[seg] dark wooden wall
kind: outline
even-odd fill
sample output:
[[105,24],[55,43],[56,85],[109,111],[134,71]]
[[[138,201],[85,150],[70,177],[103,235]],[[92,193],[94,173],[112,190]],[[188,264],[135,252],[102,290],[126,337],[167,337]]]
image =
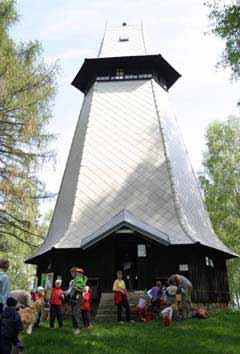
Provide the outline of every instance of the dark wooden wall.
[[[199,245],[162,246],[138,235],[112,235],[111,236],[85,251],[80,249],[53,250],[39,260],[38,273],[53,271],[55,278],[59,275],[63,278],[63,288],[67,288],[71,278],[69,270],[72,266],[79,266],[84,268],[89,278],[97,278],[100,282],[101,291],[111,291],[113,282],[115,278],[115,273],[120,267],[118,250],[121,248],[121,243],[129,243],[129,249],[135,245],[140,243],[146,245],[147,257],[137,257],[137,275],[138,277],[137,288],[140,289],[150,288],[158,279],[165,280],[172,274],[182,274],[191,280],[193,284],[193,289],[192,298],[193,302],[214,303],[229,303],[229,294],[227,276],[226,261],[225,256],[221,253]],[[188,264],[189,269],[185,272],[179,271],[179,264]],[[206,256],[213,260],[214,267],[206,265]]]

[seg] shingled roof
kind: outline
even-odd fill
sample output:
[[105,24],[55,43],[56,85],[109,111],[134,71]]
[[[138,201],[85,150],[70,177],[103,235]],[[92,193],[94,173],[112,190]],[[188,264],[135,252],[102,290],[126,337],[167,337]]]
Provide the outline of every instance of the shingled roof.
[[[224,252],[228,257],[237,256],[220,241],[214,232],[204,203],[198,183],[191,166],[175,117],[168,100],[168,92],[157,83],[154,78],[143,80],[130,80],[101,82],[95,81],[85,96],[66,166],[48,235],[36,254],[28,261],[33,263],[35,258],[54,248],[59,249],[88,247],[115,230],[122,225],[126,225],[166,245],[193,244],[197,243]],[[108,27],[105,32],[99,55],[113,57],[124,55],[146,55],[142,26],[121,26],[119,27]],[[127,36],[129,41],[118,41],[122,35]]]

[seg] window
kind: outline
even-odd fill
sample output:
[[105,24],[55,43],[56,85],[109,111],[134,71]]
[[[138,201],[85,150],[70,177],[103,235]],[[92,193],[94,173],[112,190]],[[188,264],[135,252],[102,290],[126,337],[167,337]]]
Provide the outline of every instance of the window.
[[122,68],[117,68],[116,71],[116,75],[117,77],[121,77],[124,76],[124,69]]
[[99,76],[95,79],[98,81],[108,81],[109,80],[109,76]]
[[206,256],[205,259],[206,265],[210,267],[214,268],[214,265],[213,260]]
[[144,79],[152,78],[152,74],[139,74],[139,78]]
[[124,32],[122,32],[122,33],[119,37],[119,41],[121,42],[125,42],[130,40],[129,39],[128,33]]
[[129,40],[128,36],[125,35],[121,35],[119,38],[119,39],[120,42],[124,42],[129,41]]

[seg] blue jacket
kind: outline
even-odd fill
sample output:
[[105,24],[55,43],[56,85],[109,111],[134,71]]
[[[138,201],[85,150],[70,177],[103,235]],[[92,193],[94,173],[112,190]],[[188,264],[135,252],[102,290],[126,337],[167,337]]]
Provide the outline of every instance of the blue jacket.
[[0,271],[0,304],[1,302],[4,306],[6,303],[6,301],[9,296],[10,291],[9,280],[9,279],[8,275],[4,272]]
[[23,329],[23,325],[19,314],[15,308],[11,307],[6,307],[3,313],[2,318],[2,323],[1,328],[3,337],[12,338],[16,337]]

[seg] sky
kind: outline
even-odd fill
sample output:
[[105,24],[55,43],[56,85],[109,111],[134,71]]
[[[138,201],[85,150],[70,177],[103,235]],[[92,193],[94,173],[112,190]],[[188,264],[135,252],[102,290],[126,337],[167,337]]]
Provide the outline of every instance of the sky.
[[[123,22],[130,24],[139,24],[142,20],[148,44],[155,53],[160,53],[182,76],[170,90],[169,97],[177,117],[179,126],[181,131],[195,172],[201,171],[202,152],[205,148],[205,141],[204,137],[208,124],[217,119],[222,120],[232,114],[239,114],[236,104],[239,98],[239,84],[230,82],[230,71],[216,68],[216,64],[220,59],[224,43],[210,33],[210,24],[207,16],[208,10],[203,4],[204,0],[100,0],[43,0],[39,1],[25,0],[18,0],[17,7],[20,17],[19,23],[11,29],[11,34],[16,41],[38,40],[42,44],[45,61],[50,64],[58,60],[61,70],[58,80],[58,90],[53,109],[53,118],[48,129],[52,133],[56,134],[57,138],[53,146],[57,153],[55,167],[51,164],[42,168],[41,175],[46,184],[46,188],[53,193],[58,192],[74,131],[78,118],[83,98],[83,94],[70,84],[80,68],[85,58],[96,57],[103,34],[106,20],[111,25],[119,25]],[[53,206],[54,201],[44,206],[44,210]]]

